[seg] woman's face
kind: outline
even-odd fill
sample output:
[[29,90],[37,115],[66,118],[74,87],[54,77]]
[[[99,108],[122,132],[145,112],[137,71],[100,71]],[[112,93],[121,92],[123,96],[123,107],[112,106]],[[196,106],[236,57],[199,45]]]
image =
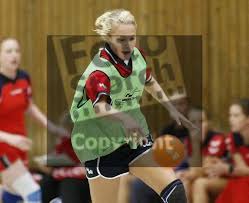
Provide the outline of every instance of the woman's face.
[[136,43],[136,29],[134,25],[132,24],[120,24],[114,26],[109,38],[108,43],[109,43],[111,48],[117,56],[123,60],[129,60]]
[[249,122],[248,123],[249,118],[243,113],[243,111],[240,105],[236,104],[231,105],[231,106],[229,110],[229,120],[231,131],[236,132],[240,132],[246,128],[247,126],[248,128]]
[[16,40],[12,39],[7,39],[2,42],[0,49],[0,64],[1,68],[6,68],[6,69],[14,71],[18,69],[20,65],[21,56],[19,44]]

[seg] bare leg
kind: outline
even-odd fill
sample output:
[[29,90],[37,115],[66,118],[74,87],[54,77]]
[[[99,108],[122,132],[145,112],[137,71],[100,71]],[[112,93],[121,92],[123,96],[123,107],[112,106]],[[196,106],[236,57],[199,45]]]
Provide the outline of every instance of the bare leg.
[[[21,196],[25,202],[27,201],[31,201],[31,199],[35,199],[36,202],[41,201],[41,194],[40,187],[34,180],[32,176],[25,166],[21,160],[17,160],[12,164],[5,170],[2,173],[2,179],[4,187],[10,192],[13,192]],[[28,187],[25,186],[27,185]]]
[[209,203],[210,201],[210,194],[215,195],[219,194],[219,193],[225,186],[227,182],[227,180],[223,178],[210,178],[212,179],[204,178],[198,178],[193,184],[193,203]]
[[120,183],[119,192],[118,203],[129,203],[130,201],[130,192],[131,184],[136,178],[134,176],[130,175],[125,175],[120,178]]
[[130,165],[130,173],[139,178],[145,183],[156,191],[159,195],[166,186],[173,181],[177,179],[176,178],[174,171],[170,168],[163,168],[158,165],[154,160],[152,155],[152,151],[150,151],[135,161]]
[[92,201],[92,203],[116,203],[118,199],[119,188],[120,182],[120,178],[111,179],[107,179],[100,177],[98,177],[98,178],[90,180],[89,181],[90,190]]
[[191,193],[192,193],[191,188],[191,181],[187,180],[183,180],[182,179],[185,190],[188,201],[190,203],[192,202]]

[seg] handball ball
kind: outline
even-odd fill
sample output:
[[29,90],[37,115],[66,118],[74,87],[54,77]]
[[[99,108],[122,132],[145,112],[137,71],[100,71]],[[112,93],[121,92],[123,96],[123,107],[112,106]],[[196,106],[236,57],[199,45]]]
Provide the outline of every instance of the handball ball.
[[170,135],[165,135],[158,137],[155,141],[152,148],[154,160],[161,166],[164,167],[175,167],[179,165],[183,160],[185,155],[184,150],[184,145],[179,139],[174,136]]

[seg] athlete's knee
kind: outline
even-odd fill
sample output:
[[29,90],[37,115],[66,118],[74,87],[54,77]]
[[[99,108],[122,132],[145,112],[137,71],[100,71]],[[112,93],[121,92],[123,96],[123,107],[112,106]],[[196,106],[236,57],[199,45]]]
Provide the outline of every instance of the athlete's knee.
[[17,194],[13,194],[13,193],[7,191],[3,191],[2,196],[2,202],[5,203],[16,203],[20,202],[31,203],[41,203],[41,190],[39,189],[31,193],[26,196],[24,196],[24,197]]
[[187,203],[187,200],[185,190],[183,184],[181,180],[178,179],[172,182],[168,185],[163,190],[160,195],[164,203]]
[[0,201],[0,202],[7,203],[16,203],[21,202],[23,201],[22,197],[16,194],[14,194],[10,192],[3,190],[1,200],[3,201]]
[[42,190],[38,189],[37,190],[27,195],[26,200],[26,202],[31,203],[41,203],[41,191]]
[[31,203],[40,203],[41,201],[41,191],[40,187],[33,179],[33,178],[29,172],[26,173],[20,177],[19,177],[13,182],[12,187],[15,191],[18,194],[23,198],[24,202]]

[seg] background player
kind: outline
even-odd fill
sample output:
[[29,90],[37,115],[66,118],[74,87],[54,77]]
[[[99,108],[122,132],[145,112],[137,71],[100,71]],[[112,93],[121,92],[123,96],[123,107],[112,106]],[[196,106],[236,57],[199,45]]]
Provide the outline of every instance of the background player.
[[[230,177],[241,177],[249,175],[249,154],[249,146],[248,148],[249,140],[249,99],[240,99],[232,104],[229,109],[229,120],[231,131],[226,137],[225,142],[228,153],[227,161],[222,160],[218,160],[214,163],[212,165],[204,166],[206,174],[208,174],[209,178],[199,178],[194,182],[193,187],[193,202],[196,203],[201,202],[206,203],[210,202],[210,196],[217,196],[225,187]],[[243,196],[249,188],[244,188],[240,193],[239,190],[236,190],[236,194],[242,197],[239,199],[244,201],[248,197]],[[228,202],[229,196],[225,199],[223,194],[223,196],[218,202]]]
[[[32,141],[27,137],[27,133],[25,125],[25,112],[44,127],[49,129],[52,133],[66,133],[63,129],[57,127],[52,122],[48,121],[46,117],[32,101],[32,92],[30,78],[28,74],[24,71],[19,69],[21,61],[21,53],[19,44],[17,40],[13,38],[6,38],[0,41],[0,156],[5,155],[11,163],[21,160],[23,162],[18,162],[21,168],[22,163],[28,166],[28,159],[27,152],[32,148]],[[8,203],[17,201],[23,199],[28,202],[30,201],[39,202],[40,200],[40,194],[39,187],[32,179],[26,168],[24,166],[22,170],[26,170],[25,177],[22,177],[22,180],[14,180],[17,182],[8,183],[8,177],[3,177],[3,182],[6,191],[2,196],[7,199]],[[31,195],[25,186],[25,182],[28,182],[31,190],[36,189]],[[7,191],[9,190],[23,196],[18,198],[17,196]],[[0,170],[3,170],[3,166],[0,166]],[[19,185],[18,181],[21,181],[21,185]],[[7,183],[9,187],[5,187]],[[13,186],[16,189],[13,191]]]

